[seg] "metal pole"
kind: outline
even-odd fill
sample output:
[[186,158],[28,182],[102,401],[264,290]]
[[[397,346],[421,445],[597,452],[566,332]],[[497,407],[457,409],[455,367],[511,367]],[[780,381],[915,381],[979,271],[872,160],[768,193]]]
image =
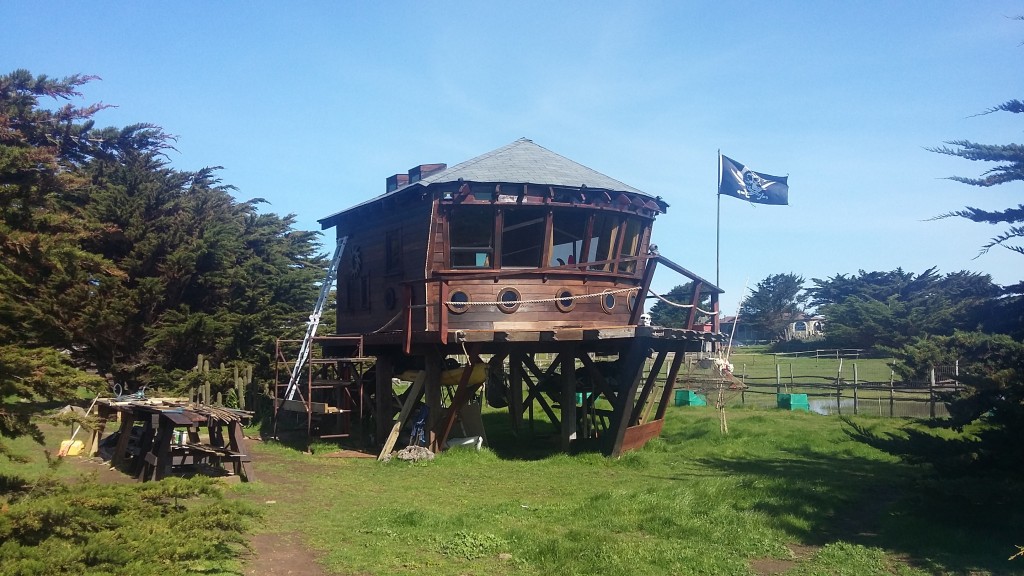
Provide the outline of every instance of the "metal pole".
[[719,264],[720,248],[720,216],[721,196],[720,192],[721,188],[722,174],[722,159],[720,149],[718,151],[718,189],[716,190],[717,202],[716,225],[716,286],[720,286],[720,268]]

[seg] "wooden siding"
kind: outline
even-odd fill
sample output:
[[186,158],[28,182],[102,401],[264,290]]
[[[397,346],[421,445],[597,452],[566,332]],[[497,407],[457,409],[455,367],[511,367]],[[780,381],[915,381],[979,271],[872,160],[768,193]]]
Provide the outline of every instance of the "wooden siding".
[[[601,292],[630,288],[630,284],[616,283],[612,280],[589,280],[584,284],[583,275],[559,276],[549,275],[546,279],[542,277],[501,279],[497,282],[487,279],[452,281],[449,285],[449,291],[457,288],[467,293],[472,302],[497,302],[499,293],[506,288],[515,288],[520,294],[520,300],[552,300],[561,290],[568,290],[576,296],[591,296],[575,300],[573,308],[566,312],[561,311],[553,301],[521,304],[515,312],[507,313],[500,310],[494,305],[469,305],[462,314],[448,313],[448,330],[511,330],[515,329],[532,330],[556,327],[620,326],[628,324],[630,314],[627,291],[614,294],[615,306],[607,313],[601,303]],[[439,327],[433,317],[434,306],[428,329],[435,330]]]
[[[337,236],[349,235],[346,251],[339,264],[337,321],[339,334],[362,334],[376,331],[395,317],[404,307],[404,282],[424,279],[424,263],[427,251],[433,201],[428,197],[411,194],[366,206],[340,222],[337,227]],[[388,270],[388,233],[398,233],[401,238],[401,262],[399,267]],[[413,283],[414,304],[424,304],[425,298],[422,284]],[[388,310],[384,298],[389,289],[393,290],[396,300],[394,308]],[[414,317],[414,327],[424,325],[423,309],[418,309]],[[368,308],[363,308],[362,287],[368,288]],[[353,255],[359,250],[361,265],[356,269],[353,265]],[[399,330],[403,324],[397,320],[388,330]],[[350,294],[349,285],[355,286]]]

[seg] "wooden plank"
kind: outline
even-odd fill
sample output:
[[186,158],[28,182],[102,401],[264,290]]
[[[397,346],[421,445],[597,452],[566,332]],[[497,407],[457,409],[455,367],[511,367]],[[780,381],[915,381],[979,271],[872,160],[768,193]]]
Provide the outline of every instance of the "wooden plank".
[[563,451],[569,451],[572,444],[577,438],[576,425],[577,420],[575,395],[576,389],[575,362],[575,353],[564,352],[560,354],[561,388],[561,447]]
[[390,423],[392,419],[392,404],[393,388],[392,379],[394,371],[394,357],[387,355],[377,357],[376,368],[375,407],[376,431],[376,438],[382,442],[390,433]]
[[396,442],[402,427],[421,396],[428,373],[424,370],[419,372],[412,384],[397,420],[392,427],[379,455],[377,460],[382,460],[390,454]]
[[620,454],[641,448],[650,440],[660,436],[664,423],[664,419],[659,419],[648,423],[630,427],[626,430],[621,447]]
[[667,352],[661,351],[657,356],[639,397],[636,403],[637,408],[632,419],[631,425],[641,424],[643,420],[644,414],[649,413],[649,403],[653,401],[652,393],[656,385],[657,378],[664,363]]
[[288,411],[305,413],[310,412],[314,414],[332,414],[342,412],[339,408],[320,402],[309,402],[307,410],[307,403],[300,400],[279,400],[281,409]]
[[655,420],[662,420],[665,416],[666,411],[670,401],[671,401],[675,383],[683,361],[685,356],[684,352],[674,352],[673,359],[662,393],[662,397],[655,416]]

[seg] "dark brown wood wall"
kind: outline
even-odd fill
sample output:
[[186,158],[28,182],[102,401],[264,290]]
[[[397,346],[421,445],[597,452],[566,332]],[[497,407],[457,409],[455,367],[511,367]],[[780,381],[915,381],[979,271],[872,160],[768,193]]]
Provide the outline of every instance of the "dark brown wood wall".
[[[631,287],[631,285],[609,279],[596,280],[591,276],[584,282],[583,275],[548,276],[547,281],[540,277],[521,279],[500,279],[496,282],[492,279],[451,281],[450,288],[464,290],[473,302],[496,302],[500,292],[507,287],[515,288],[520,294],[522,300],[551,300],[565,288],[575,295],[593,295],[593,297],[577,299],[569,311],[563,311],[553,302],[523,303],[512,313],[503,312],[493,305],[467,306],[466,311],[460,314],[448,313],[448,329],[455,330],[541,330],[558,327],[624,326],[628,324],[630,313],[628,302],[628,292],[614,293],[615,305],[609,313],[602,307],[600,293]],[[437,329],[432,312],[430,330]]]
[[[432,199],[417,192],[397,195],[352,211],[337,225],[337,236],[349,235],[346,251],[339,264],[338,283],[338,332],[344,334],[362,334],[377,331],[405,307],[403,282],[422,280],[431,225]],[[388,233],[399,233],[401,238],[401,267],[388,270]],[[350,303],[348,286],[351,282],[368,288],[368,309],[364,309],[358,290],[351,290],[352,298]],[[414,304],[423,304],[425,300],[423,284],[413,283]],[[393,309],[386,308],[385,296],[390,288],[395,292],[396,303]],[[414,313],[414,328],[423,326],[425,321],[422,308]],[[357,270],[352,267],[352,258],[357,248],[361,255],[361,267]],[[387,330],[400,330],[404,324],[398,320]]]

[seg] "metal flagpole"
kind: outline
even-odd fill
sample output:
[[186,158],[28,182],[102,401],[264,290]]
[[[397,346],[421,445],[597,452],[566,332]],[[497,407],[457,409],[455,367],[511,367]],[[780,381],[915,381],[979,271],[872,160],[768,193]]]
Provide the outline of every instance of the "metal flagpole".
[[718,189],[716,190],[717,202],[716,229],[716,286],[720,286],[719,258],[720,250],[720,216],[721,194],[720,194],[722,179],[722,159],[720,149],[718,151]]

